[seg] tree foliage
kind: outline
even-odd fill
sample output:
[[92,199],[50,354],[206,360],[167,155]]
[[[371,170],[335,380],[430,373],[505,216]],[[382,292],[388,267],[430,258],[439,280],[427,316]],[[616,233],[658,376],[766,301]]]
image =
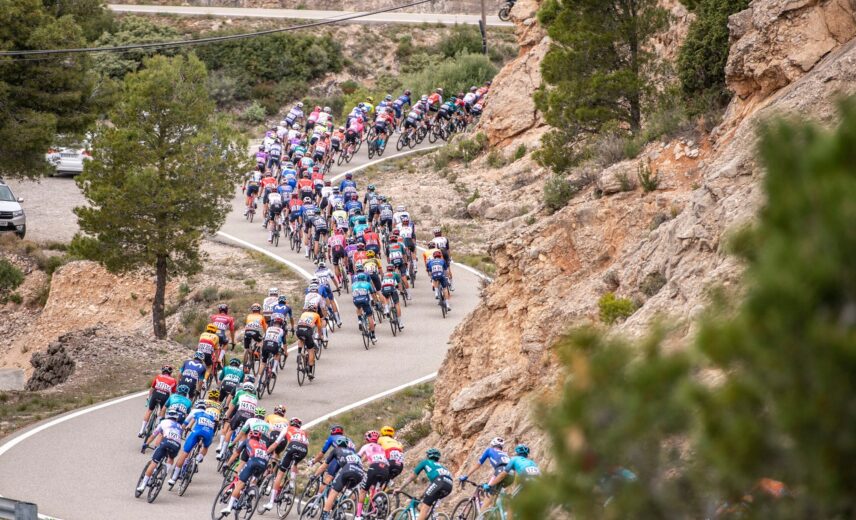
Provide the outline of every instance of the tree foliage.
[[[703,320],[695,341],[686,350],[664,354],[658,332],[637,346],[592,330],[577,331],[556,345],[568,372],[559,400],[540,411],[553,445],[554,470],[524,492],[517,503],[523,518],[546,519],[555,507],[585,518],[716,518],[853,518],[856,513],[856,441],[856,256],[856,229],[851,225],[856,215],[856,178],[852,166],[856,160],[856,99],[842,105],[842,123],[834,133],[807,124],[777,123],[764,130],[760,153],[768,171],[764,181],[766,202],[755,225],[735,237],[732,248],[746,261],[745,292],[741,303],[720,295]],[[785,483],[786,499],[770,479]],[[629,468],[636,478],[621,478]]]
[[696,100],[690,106],[696,111],[702,111],[708,108],[705,104],[724,105],[731,97],[725,86],[725,67],[729,51],[729,33],[727,25],[729,16],[746,8],[750,0],[699,0],[694,7],[696,17],[691,25],[686,39],[680,50],[678,61],[678,73],[683,91],[689,100]]
[[43,0],[43,4],[47,12],[57,18],[68,15],[73,17],[77,25],[81,27],[84,38],[88,41],[94,41],[106,32],[112,32],[115,28],[115,20],[111,11],[106,6],[104,0]]
[[[102,34],[95,43],[96,46],[117,46],[140,43],[149,43],[180,40],[181,36],[177,31],[168,25],[156,24],[144,17],[128,16],[119,22],[114,32]],[[95,69],[102,74],[121,80],[127,73],[137,71],[142,64],[144,59],[156,53],[166,55],[175,55],[178,51],[174,49],[135,49],[120,53],[96,53],[93,59]]]
[[149,267],[155,270],[156,290],[152,312],[155,336],[162,337],[166,334],[163,308],[167,277],[195,272],[200,266],[199,242],[207,234],[215,232],[222,224],[228,211],[236,182],[246,164],[246,143],[222,117],[215,116],[214,105],[206,90],[207,75],[204,64],[192,55],[171,57],[156,56],[146,60],[141,71],[126,76],[120,99],[110,115],[113,125],[99,129],[94,141],[94,157],[76,180],[89,204],[75,209],[83,235],[75,238],[74,251],[99,261],[112,271],[125,271]]
[[[90,70],[90,59],[83,54],[42,60],[27,60],[0,58],[0,175],[15,177],[31,177],[46,173],[50,169],[44,155],[58,134],[80,134],[89,128],[102,108],[109,90]],[[86,45],[84,33],[73,15],[67,14],[57,18],[46,12],[39,0],[0,0],[0,48],[7,50],[27,50],[78,47]]]

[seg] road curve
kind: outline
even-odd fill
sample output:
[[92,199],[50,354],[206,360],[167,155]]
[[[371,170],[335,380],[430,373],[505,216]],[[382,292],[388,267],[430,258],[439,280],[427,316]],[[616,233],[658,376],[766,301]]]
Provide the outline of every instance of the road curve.
[[[241,8],[189,6],[108,4],[110,11],[125,13],[170,14],[190,16],[213,16],[235,18],[258,18],[304,20],[323,20],[349,16],[360,13],[353,11],[337,11],[259,8]],[[479,25],[480,15],[463,14],[388,12],[351,20],[347,23],[384,23],[407,24],[438,23],[448,25],[460,24]],[[495,14],[486,17],[487,26],[513,26],[513,23],[500,20]]]
[[[0,495],[37,503],[41,512],[66,520],[149,519],[159,516],[199,519],[210,518],[211,505],[220,481],[214,470],[213,449],[183,498],[165,490],[153,505],[133,497],[133,489],[140,471],[148,457],[139,453],[140,442],[135,436],[144,408],[144,397],[140,396],[82,414],[43,430],[5,451],[0,447]],[[428,286],[424,271],[419,273],[413,302],[404,312],[406,329],[394,339],[386,322],[378,327],[378,344],[367,351],[363,348],[353,307],[347,297],[342,297],[343,327],[332,336],[330,346],[318,364],[316,381],[297,387],[293,357],[285,364],[272,399],[269,395],[261,401],[270,410],[275,404],[286,403],[289,415],[297,415],[307,421],[320,417],[350,404],[413,381],[437,370],[445,354],[448,339],[457,323],[477,304],[481,280],[478,275],[457,268],[452,314],[443,319]],[[314,266],[300,254],[293,253],[283,241],[277,249],[269,245],[258,221],[250,224],[243,218],[240,192],[236,193],[232,211],[223,227],[223,232],[253,246],[292,261],[310,271]],[[348,165],[351,169],[369,162],[363,152]],[[360,190],[364,187],[356,173]]]

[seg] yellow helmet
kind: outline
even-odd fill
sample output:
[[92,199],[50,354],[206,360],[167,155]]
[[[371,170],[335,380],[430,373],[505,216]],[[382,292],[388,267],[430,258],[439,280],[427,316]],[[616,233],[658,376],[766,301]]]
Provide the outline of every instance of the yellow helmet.
[[367,96],[366,101],[368,101],[370,103],[374,103],[374,100],[372,96]]
[[375,258],[376,255],[375,255],[374,251],[371,251],[371,250],[367,252],[366,256],[370,259]]
[[218,400],[219,400],[220,396],[220,394],[219,390],[215,389],[208,391],[208,399],[213,401]]
[[389,426],[385,426],[380,429],[380,433],[382,436],[386,436],[393,437],[395,434],[395,429]]
[[208,324],[206,327],[206,332],[211,333],[215,333],[219,332],[219,330],[217,326],[212,323],[213,324]]

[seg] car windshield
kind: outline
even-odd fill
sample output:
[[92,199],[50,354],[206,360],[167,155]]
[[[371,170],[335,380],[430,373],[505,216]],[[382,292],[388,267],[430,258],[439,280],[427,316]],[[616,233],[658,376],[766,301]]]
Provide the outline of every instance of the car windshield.
[[0,186],[0,201],[14,201],[16,200],[11,191],[7,186]]

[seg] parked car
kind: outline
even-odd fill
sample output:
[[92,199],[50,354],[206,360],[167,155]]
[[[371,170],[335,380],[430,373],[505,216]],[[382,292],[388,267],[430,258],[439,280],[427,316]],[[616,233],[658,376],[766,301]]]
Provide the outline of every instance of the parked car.
[[46,155],[47,161],[54,165],[58,174],[66,174],[75,175],[82,172],[84,161],[91,159],[91,153],[86,147],[58,147],[50,149]]
[[10,187],[0,180],[0,232],[15,232],[20,238],[24,238],[26,231],[26,217],[22,207],[23,199],[15,197]]

